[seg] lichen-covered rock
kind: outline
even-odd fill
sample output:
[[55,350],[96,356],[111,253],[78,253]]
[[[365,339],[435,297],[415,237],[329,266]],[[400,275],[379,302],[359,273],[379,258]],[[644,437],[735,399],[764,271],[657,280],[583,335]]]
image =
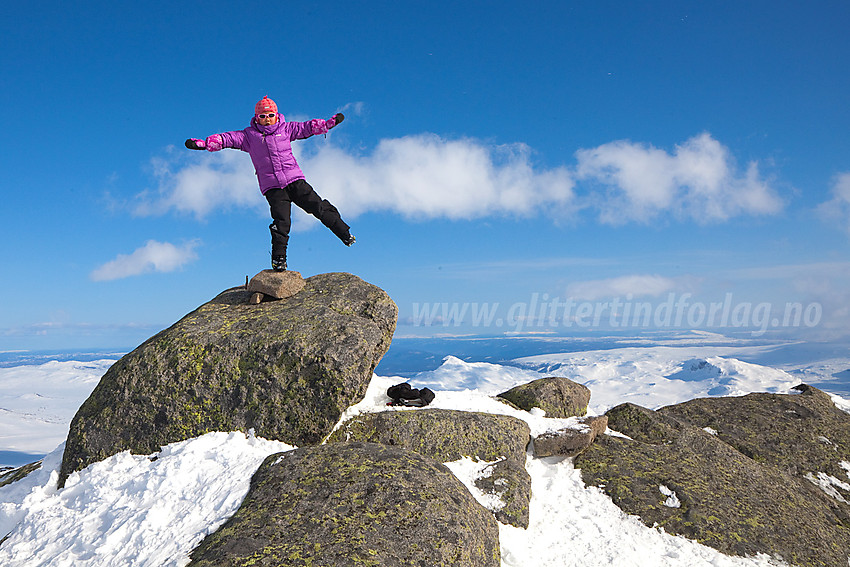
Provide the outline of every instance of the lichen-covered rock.
[[574,457],[588,448],[598,436],[603,434],[607,428],[608,420],[607,416],[592,416],[580,418],[577,428],[566,428],[553,432],[542,434],[534,439],[534,453],[537,458],[544,457],[557,456]]
[[530,440],[530,429],[524,421],[504,415],[441,409],[423,409],[379,412],[359,415],[345,422],[329,437],[328,442],[358,441],[403,447],[443,462],[455,461],[463,457],[470,457],[485,461],[496,461],[506,457],[521,462],[525,461],[527,444]]
[[563,377],[549,377],[535,380],[530,383],[519,385],[497,396],[504,399],[519,408],[528,411],[536,407],[545,411],[547,417],[558,418],[566,418],[585,415],[591,394],[589,389],[585,386]]
[[247,305],[249,292],[242,287],[225,291],[119,360],[109,369],[72,421],[60,473],[60,486],[70,473],[125,449],[141,455],[156,452],[161,446],[211,432],[254,429],[257,435],[299,446],[318,443],[329,433],[346,408],[362,399],[376,365],[389,347],[397,318],[397,306],[384,291],[350,274],[336,273],[309,277],[303,290],[286,300]]
[[[788,472],[788,466],[778,466],[756,452],[747,455],[728,443],[713,429],[706,430],[683,419],[682,415],[704,413],[705,407],[700,403],[701,413],[694,406],[686,411],[673,407],[655,411],[626,403],[608,411],[609,427],[630,437],[630,439],[604,435],[574,460],[587,484],[601,487],[623,511],[639,516],[648,526],[658,525],[668,532],[690,538],[729,554],[738,555],[770,554],[798,566],[846,566],[850,546],[850,523],[847,512],[847,504],[829,496],[811,482]],[[776,399],[761,395],[741,398],[723,398],[727,416],[736,414],[743,420],[748,411],[754,411],[753,421],[748,427],[762,432],[766,444],[778,416],[766,418],[765,407],[781,408]],[[717,420],[699,421],[719,428],[723,418],[718,413]],[[799,396],[785,396],[782,403],[800,403]],[[848,460],[850,456],[835,453],[835,461]]]
[[503,505],[493,512],[500,523],[526,529],[529,525],[530,516],[529,509],[531,494],[531,478],[525,467],[524,462],[519,462],[512,459],[505,458],[487,467],[482,476],[474,481],[475,486],[484,493],[497,496]]
[[403,447],[445,463],[468,457],[483,461],[499,461],[496,465],[490,468],[483,483],[487,492],[498,495],[505,505],[494,513],[500,522],[525,528],[529,520],[528,505],[531,494],[531,480],[525,468],[526,448],[530,440],[530,431],[526,422],[509,416],[441,409],[424,409],[380,412],[360,415],[344,423],[328,439],[328,443],[358,441]]
[[270,456],[253,476],[249,492],[236,514],[192,552],[192,567],[232,566],[345,567],[356,565],[376,567],[464,566],[497,567],[500,563],[498,526],[491,514],[479,504],[445,466],[430,458],[401,448],[365,443],[337,443],[300,449]]
[[847,486],[849,472],[841,463],[850,463],[850,415],[836,408],[828,394],[816,388],[804,384],[797,387],[799,394],[793,395],[755,393],[740,397],[703,398],[661,408],[658,413],[680,419],[692,425],[714,431],[717,437],[758,462],[772,463],[790,474],[805,478],[822,475],[843,479],[843,483],[833,483],[832,490],[850,502],[850,490]]

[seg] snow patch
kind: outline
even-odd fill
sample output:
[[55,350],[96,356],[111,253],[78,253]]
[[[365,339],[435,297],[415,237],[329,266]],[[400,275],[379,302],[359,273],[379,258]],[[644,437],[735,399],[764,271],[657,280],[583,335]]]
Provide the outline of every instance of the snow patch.
[[0,368],[0,382],[3,386],[0,394],[0,428],[3,444],[0,450],[17,451],[42,455],[50,452],[67,437],[70,422],[79,407],[89,395],[105,372],[116,361],[110,359],[88,362],[64,361],[51,361],[43,364]]
[[[736,353],[736,347],[723,347],[688,346],[678,347],[657,346],[648,348],[632,347],[604,350],[540,355],[515,359],[514,364],[548,373],[556,367],[558,374],[585,385],[593,392],[589,412],[599,415],[622,402],[630,402],[652,409],[683,402],[696,398],[715,396],[739,396],[754,392],[787,393],[801,381],[785,371],[715,355],[719,352]],[[846,409],[850,413],[850,401]]]
[[829,394],[835,406],[839,409],[847,413],[850,413],[850,399],[846,399],[842,397],[835,394]]
[[844,503],[849,503],[836,488],[837,487],[843,490],[850,492],[850,484],[843,482],[835,477],[819,471],[816,476],[810,472],[804,475],[805,478],[823,490],[826,494]]
[[499,461],[483,461],[475,460],[469,457],[464,457],[455,461],[444,463],[452,472],[466,487],[476,500],[483,506],[492,512],[496,512],[504,508],[505,502],[496,494],[492,494],[484,492],[475,485],[475,481],[489,476],[488,469]]
[[662,530],[645,526],[636,516],[625,515],[598,487],[586,487],[581,478],[581,472],[573,467],[573,460],[569,458],[550,457],[527,460],[526,467],[532,479],[532,495],[530,503],[530,523],[528,529],[500,524],[501,567],[643,567],[649,565],[656,567],[761,567],[787,565],[762,554],[748,558],[728,556],[688,539],[668,534]]
[[672,508],[681,508],[681,503],[677,496],[675,492],[664,485],[660,485],[659,490],[662,494],[667,497],[663,504],[665,506]]
[[41,470],[16,483],[0,488],[0,533],[12,532],[0,548],[0,564],[9,567],[68,565],[91,567],[121,565],[182,567],[190,562],[188,555],[206,535],[214,531],[236,511],[247,493],[251,476],[268,455],[294,448],[283,443],[235,433],[210,433],[194,439],[166,446],[159,453],[147,456],[133,455],[128,451],[110,457],[70,476],[64,489],[57,489],[58,471],[64,447],[60,447],[46,458]]
[[[459,384],[464,383],[477,372],[481,372],[492,384],[499,381],[492,379],[493,368],[499,366],[487,363],[468,363],[453,357],[447,357],[447,362],[435,371],[419,374],[411,378],[373,376],[363,400],[346,410],[333,430],[337,430],[346,420],[365,413],[405,411],[421,411],[421,408],[385,405],[391,400],[385,395],[388,388],[401,382],[409,382],[416,388],[427,386],[435,392],[435,400],[427,407],[432,408],[487,413],[511,416],[526,422],[529,426],[533,437],[565,429],[587,430],[589,426],[580,422],[578,417],[562,418],[547,418],[543,410],[535,411],[535,407],[530,412],[515,408],[497,399],[490,388],[484,390],[452,389]],[[527,376],[517,383],[512,377],[505,380],[506,387],[495,388],[495,393],[500,393],[515,386],[541,377],[538,373],[531,377]],[[443,381],[452,387],[447,390],[439,390],[436,384],[426,381],[438,372],[442,377]],[[450,370],[459,372],[458,381],[452,381]],[[508,376],[515,376],[510,371]]]
[[539,373],[533,370],[481,362],[466,362],[454,356],[447,356],[440,367],[434,370],[419,373],[415,377],[415,381],[434,390],[438,389],[455,391],[472,390],[489,395],[496,395],[516,386],[541,377]]

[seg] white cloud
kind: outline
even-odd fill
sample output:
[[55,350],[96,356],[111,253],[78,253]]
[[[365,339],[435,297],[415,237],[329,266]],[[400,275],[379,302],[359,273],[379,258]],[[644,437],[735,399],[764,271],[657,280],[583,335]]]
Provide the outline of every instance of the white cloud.
[[[332,138],[292,146],[308,180],[321,196],[333,202],[348,220],[366,212],[387,211],[415,220],[441,218],[463,220],[497,216],[547,216],[555,220],[572,219],[583,208],[596,211],[603,223],[651,222],[664,215],[704,223],[726,220],[736,215],[777,213],[784,205],[774,190],[761,177],[756,163],[750,163],[745,172],[739,172],[728,149],[706,133],[689,139],[671,152],[622,140],[576,152],[577,167],[540,168],[533,163],[531,148],[524,144],[492,145],[471,139],[450,140],[430,133],[381,140],[370,154],[362,155],[336,145]],[[214,211],[231,207],[252,208],[267,216],[267,205],[260,195],[250,158],[235,150],[213,153],[180,151],[153,163],[159,188],[137,195],[136,214],[147,215],[177,211],[203,218]],[[295,210],[295,228],[304,228],[307,217]]]
[[425,134],[394,139],[382,140],[370,156],[357,157],[331,145],[324,146],[314,155],[304,159],[305,168],[324,194],[339,207],[355,215],[368,211],[383,210],[395,212],[412,219],[434,218],[469,219],[497,215],[530,216],[553,208],[563,214],[571,208],[573,183],[566,168],[538,171],[532,166],[530,148],[523,144],[488,146],[473,140],[446,140],[435,135]]
[[222,151],[212,156],[207,152],[186,152],[179,154],[172,153],[169,157],[153,159],[151,163],[154,175],[158,181],[158,190],[144,192],[136,196],[134,213],[141,216],[160,215],[173,210],[203,218],[214,210],[236,206],[266,210],[268,206],[260,194],[251,160],[241,152]]
[[605,298],[644,297],[657,297],[672,291],[681,291],[690,287],[691,283],[685,278],[670,278],[657,275],[648,275],[636,274],[607,279],[582,281],[571,284],[567,287],[567,296],[579,300],[592,301]]
[[832,195],[832,199],[822,204],[818,207],[819,212],[826,218],[839,222],[850,234],[850,172],[844,172],[837,175],[833,178],[831,190]]
[[95,281],[104,281],[125,278],[151,272],[171,272],[198,258],[194,251],[199,243],[198,239],[186,243],[181,246],[149,240],[144,246],[127,255],[121,254],[114,259],[97,268],[90,274],[90,278]]
[[772,214],[780,211],[783,203],[774,190],[761,178],[756,163],[750,163],[744,174],[738,172],[730,151],[707,133],[702,133],[677,146],[672,154],[651,146],[624,141],[616,141],[591,149],[578,150],[577,155],[576,179],[602,186],[602,193],[591,194],[589,200],[592,207],[598,209],[600,221],[612,224],[624,224],[631,221],[648,223],[668,214],[679,219],[691,219],[699,223],[723,221],[740,214]]
[[[327,142],[308,155],[295,144],[296,156],[309,181],[321,196],[333,202],[347,219],[371,211],[391,211],[412,219],[448,218],[453,219],[469,219],[497,215],[528,216],[545,212],[555,215],[569,213],[573,196],[573,184],[566,167],[539,171],[531,164],[531,152],[527,145],[489,146],[473,140],[446,140],[435,135],[425,134],[381,141],[371,155],[359,156]],[[240,152],[224,151],[214,155],[184,156],[157,160],[154,165],[159,184],[158,190],[137,195],[136,214],[162,214],[171,210],[189,213],[201,218],[217,209],[233,206],[256,208],[267,213],[267,205],[260,195],[250,158]]]

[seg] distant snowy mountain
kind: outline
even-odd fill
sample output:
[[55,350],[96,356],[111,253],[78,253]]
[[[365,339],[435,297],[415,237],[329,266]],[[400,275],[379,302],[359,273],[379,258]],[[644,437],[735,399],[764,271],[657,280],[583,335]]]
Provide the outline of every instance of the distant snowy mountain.
[[786,393],[801,380],[785,371],[740,361],[736,359],[710,355],[718,351],[735,353],[736,347],[730,349],[698,346],[663,347],[638,347],[525,357],[512,361],[518,365],[548,375],[560,375],[584,384],[592,390],[591,411],[600,414],[617,404],[627,401],[653,409],[699,397],[738,395],[754,392]]

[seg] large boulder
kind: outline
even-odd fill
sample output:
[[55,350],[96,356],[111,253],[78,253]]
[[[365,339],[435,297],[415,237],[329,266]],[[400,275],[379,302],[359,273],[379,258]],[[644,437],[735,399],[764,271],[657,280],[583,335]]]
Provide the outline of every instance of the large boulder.
[[397,319],[397,306],[384,291],[350,274],[334,273],[308,277],[302,290],[288,299],[248,305],[249,292],[244,287],[227,290],[129,353],[110,368],[72,421],[60,472],[60,486],[72,472],[126,449],[141,455],[158,451],[161,446],[211,432],[254,429],[257,435],[299,446],[319,443],[330,432],[346,408],[362,399],[377,364],[389,347]]
[[529,411],[535,408],[544,410],[547,417],[558,418],[566,418],[585,415],[591,395],[590,390],[585,386],[563,377],[550,377],[538,379],[515,387],[497,396],[524,410]]
[[402,447],[445,463],[467,457],[493,463],[476,485],[484,492],[498,497],[502,504],[492,511],[500,522],[524,528],[529,526],[529,505],[531,494],[531,479],[525,468],[526,448],[530,440],[530,429],[526,422],[510,416],[442,409],[426,409],[377,412],[359,415],[343,423],[328,439],[328,443],[357,441]]
[[[846,471],[840,476],[820,474],[831,463],[850,462],[850,451],[846,442],[850,417],[834,408],[826,395],[808,388],[799,395],[756,394],[735,398],[696,400],[654,411],[625,403],[608,411],[609,427],[629,437],[602,436],[574,461],[587,484],[601,487],[625,512],[639,516],[646,525],[662,527],[666,532],[685,536],[732,555],[770,554],[798,566],[846,566],[850,547],[850,508],[842,494],[816,481],[834,478],[837,483],[847,485]],[[828,452],[819,451],[826,444]]]
[[348,567],[352,565],[379,567],[427,566],[432,567],[463,565],[481,567],[496,567],[500,564],[499,531],[493,516],[482,507],[444,465],[425,456],[400,448],[368,443],[338,443],[299,449],[270,456],[253,476],[249,492],[238,511],[219,530],[207,537],[191,554],[193,567],[207,567],[227,565]]

